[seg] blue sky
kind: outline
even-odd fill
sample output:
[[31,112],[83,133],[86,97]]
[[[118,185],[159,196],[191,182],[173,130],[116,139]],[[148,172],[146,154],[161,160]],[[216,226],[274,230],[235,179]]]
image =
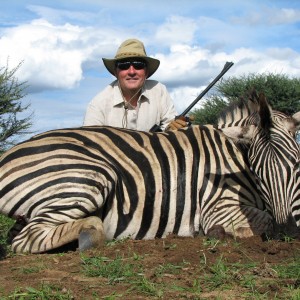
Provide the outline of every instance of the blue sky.
[[24,101],[31,103],[30,109],[34,114],[32,131],[37,133],[56,128],[73,127],[82,125],[86,107],[89,101],[113,79],[102,64],[102,57],[112,58],[121,42],[128,38],[138,38],[144,42],[148,55],[160,59],[161,63],[159,70],[150,78],[163,82],[168,89],[179,113],[185,109],[222,69],[226,61],[233,61],[234,65],[225,76],[240,76],[252,73],[276,73],[285,74],[291,77],[300,77],[300,1],[254,0],[242,1],[159,0],[145,1],[139,0],[126,1],[79,0],[41,1],[2,0],[0,4],[0,66],[16,67],[19,63],[23,62],[17,74],[19,81],[25,81],[29,84],[28,93]]

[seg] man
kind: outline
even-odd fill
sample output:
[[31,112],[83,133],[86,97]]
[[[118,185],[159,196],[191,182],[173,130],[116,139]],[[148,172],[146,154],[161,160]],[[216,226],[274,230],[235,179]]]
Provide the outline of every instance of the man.
[[88,105],[84,121],[84,126],[95,125],[105,125],[132,129],[144,131],[149,131],[155,125],[160,125],[161,130],[175,130],[179,128],[187,126],[187,122],[179,119],[175,120],[176,112],[173,104],[165,86],[157,81],[147,79],[154,74],[159,67],[160,61],[147,56],[143,43],[136,39],[128,39],[120,45],[114,58],[110,59],[103,58],[103,62],[108,71],[117,78],[102,91],[96,95]]

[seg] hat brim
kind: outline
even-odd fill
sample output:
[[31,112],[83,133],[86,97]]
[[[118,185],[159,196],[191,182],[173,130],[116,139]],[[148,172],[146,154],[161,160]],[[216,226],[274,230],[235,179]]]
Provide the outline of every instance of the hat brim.
[[[127,57],[127,59],[136,58],[143,59],[147,64],[147,69],[148,73],[147,78],[148,78],[154,74],[158,68],[160,64],[160,61],[156,59],[150,57],[144,56],[146,57],[136,56],[129,56],[131,57]],[[108,71],[114,76],[116,76],[115,71],[115,67],[116,61],[123,60],[126,58],[118,59],[110,59],[102,58],[104,64]]]

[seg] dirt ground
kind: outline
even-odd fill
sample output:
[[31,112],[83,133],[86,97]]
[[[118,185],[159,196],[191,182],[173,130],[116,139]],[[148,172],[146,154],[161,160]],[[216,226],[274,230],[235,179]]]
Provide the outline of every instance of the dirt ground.
[[[290,299],[286,292],[289,286],[297,290],[300,286],[300,268],[297,278],[281,279],[273,266],[284,264],[300,256],[300,241],[263,241],[258,237],[241,240],[209,240],[204,237],[188,238],[169,237],[163,240],[141,241],[127,240],[116,243],[111,243],[100,249],[89,250],[82,254],[76,250],[59,253],[27,255],[15,255],[9,254],[5,259],[0,261],[0,299],[160,299]],[[113,281],[101,276],[91,277],[84,273],[84,263],[83,257],[88,258],[106,257],[106,261],[120,256],[124,262],[129,262],[137,267],[136,276],[144,279],[137,286],[136,279],[125,280],[121,278]],[[55,287],[60,292],[52,297],[33,297],[34,292],[30,293],[28,287],[44,291],[48,287]],[[243,266],[236,269],[237,265]]]

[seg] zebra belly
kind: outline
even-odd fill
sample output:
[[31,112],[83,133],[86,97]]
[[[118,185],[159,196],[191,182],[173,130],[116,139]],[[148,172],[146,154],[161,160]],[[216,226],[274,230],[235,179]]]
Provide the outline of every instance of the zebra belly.
[[[179,222],[175,211],[174,214],[170,214],[166,217],[160,215],[161,211],[159,210],[154,210],[150,226],[144,226],[143,214],[137,210],[135,212],[132,218],[127,215],[120,215],[114,207],[113,207],[105,218],[103,222],[105,237],[107,240],[128,238],[135,239],[143,239],[148,240],[158,238],[164,238],[171,234],[173,234],[184,237],[192,237],[199,232],[200,222],[200,214],[196,212],[194,219],[191,223],[191,213],[186,211],[181,217]],[[127,225],[122,231],[118,227],[125,223]]]
[[[114,227],[111,222],[104,222],[104,228],[105,236],[106,240],[110,240],[117,239],[117,240],[127,238],[134,239],[138,239],[137,236],[139,229],[132,225],[138,223],[139,221],[136,222],[131,222],[129,226],[123,232],[116,236],[115,237],[115,232],[113,229]],[[180,231],[180,232],[176,234],[176,235],[184,237],[194,237],[196,232],[193,226],[185,225],[186,226],[181,226]],[[147,233],[142,239],[149,240],[157,238],[157,231],[151,228],[150,228]],[[162,236],[159,236],[159,238],[164,238],[171,234],[174,234],[173,230],[165,230],[165,231]],[[174,222],[170,221],[166,226],[171,228],[174,227]]]

